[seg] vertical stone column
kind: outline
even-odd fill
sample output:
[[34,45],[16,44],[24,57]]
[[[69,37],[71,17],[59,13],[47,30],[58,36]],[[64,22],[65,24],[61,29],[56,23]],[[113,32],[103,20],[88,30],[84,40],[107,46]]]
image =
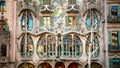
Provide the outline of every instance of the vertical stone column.
[[14,8],[17,7],[15,5],[15,1],[13,0],[6,0],[6,17],[8,21],[7,20],[8,24],[10,33],[10,47],[9,51],[10,49],[9,53],[10,59],[9,68],[15,68],[15,62],[14,64],[15,60],[15,24],[16,20],[15,19],[15,15],[14,17],[15,13],[16,13]]

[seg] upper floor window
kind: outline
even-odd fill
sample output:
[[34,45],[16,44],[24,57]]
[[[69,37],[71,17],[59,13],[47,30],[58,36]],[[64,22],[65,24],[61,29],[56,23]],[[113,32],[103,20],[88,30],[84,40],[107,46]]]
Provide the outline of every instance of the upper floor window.
[[88,30],[92,28],[95,30],[99,28],[98,16],[96,10],[92,9],[89,9],[87,14],[86,21],[86,26]]
[[3,11],[1,12],[5,11],[6,1],[0,1],[0,11]]
[[118,49],[116,50],[120,49],[120,31],[110,31],[109,34],[109,43],[110,41],[109,45],[110,49],[116,49],[114,50]]
[[111,59],[110,60],[110,64],[109,62],[110,66],[109,64],[110,68],[120,68],[120,58],[113,58]]
[[52,0],[43,0],[43,5],[50,5],[51,1]]
[[52,21],[52,17],[50,16],[44,16],[42,17],[41,18],[40,27],[50,28],[54,26],[53,22]]
[[78,16],[66,16],[66,27],[70,27],[71,28],[76,29],[78,24]]
[[118,17],[118,6],[111,6],[111,15],[112,19],[117,19]]
[[72,5],[70,4],[76,4],[76,0],[68,0],[68,4]]
[[26,29],[30,31],[32,30],[33,26],[33,18],[30,12],[29,11],[25,11],[25,13],[24,11],[21,19],[21,26],[23,31],[27,30]]
[[0,50],[1,55],[0,53],[1,57],[6,57],[7,55],[7,45],[3,44],[2,43]]

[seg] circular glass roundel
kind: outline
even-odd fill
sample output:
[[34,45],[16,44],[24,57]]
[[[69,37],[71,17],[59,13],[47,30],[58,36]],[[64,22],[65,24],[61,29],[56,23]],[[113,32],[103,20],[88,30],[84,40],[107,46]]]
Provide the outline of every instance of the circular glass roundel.
[[[33,18],[30,12],[24,12],[21,19],[21,26],[23,31],[26,29],[30,31],[32,30],[33,26]],[[25,28],[25,26],[26,26],[26,27]]]

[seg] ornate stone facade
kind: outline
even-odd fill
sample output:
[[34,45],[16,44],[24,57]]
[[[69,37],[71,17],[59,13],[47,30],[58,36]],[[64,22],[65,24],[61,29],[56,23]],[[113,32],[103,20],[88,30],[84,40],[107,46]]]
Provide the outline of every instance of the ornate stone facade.
[[[108,53],[104,50],[106,50],[105,45],[105,37],[104,33],[105,33],[104,27],[105,29],[104,18],[104,0],[7,0],[6,3],[6,20],[7,18],[10,34],[10,38],[9,43],[10,41],[10,47],[8,47],[9,59],[8,63],[9,62],[7,67],[12,68],[87,68],[91,65],[91,68],[105,68],[109,66],[109,65],[105,66],[106,64],[105,58],[106,60],[105,54]],[[112,12],[108,9],[108,22],[112,22],[110,21],[114,19],[109,19],[109,17],[112,18],[116,19],[117,18],[115,9],[118,7],[114,6]],[[108,23],[108,31],[114,30],[114,28],[119,31],[119,24],[115,19],[115,24],[115,28],[112,23]],[[112,57],[116,56],[115,57],[119,58],[119,52],[112,53],[114,52],[110,50],[109,51],[109,55],[108,62],[110,58],[110,62]],[[117,2],[107,1],[108,5],[112,3],[116,4]],[[114,44],[110,42],[109,41],[109,40],[108,41],[108,44]],[[111,35],[116,34],[114,31]],[[110,38],[108,34],[108,40]],[[114,47],[109,45],[108,45],[110,47]],[[116,22],[118,25],[116,25]],[[118,3],[117,6],[119,5]]]

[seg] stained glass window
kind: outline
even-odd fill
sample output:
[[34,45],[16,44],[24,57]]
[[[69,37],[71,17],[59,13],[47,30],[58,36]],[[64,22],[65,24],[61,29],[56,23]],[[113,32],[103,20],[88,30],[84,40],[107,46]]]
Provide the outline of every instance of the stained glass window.
[[74,38],[74,44],[73,42],[74,46],[74,49],[73,47],[74,52],[72,53],[74,53],[74,57],[80,57],[82,53],[82,45],[81,41],[79,37],[75,35]]
[[[27,30],[31,31],[33,27],[33,18],[30,12],[27,11],[23,13],[21,20],[21,24],[22,30],[26,30],[24,29],[27,28]],[[25,27],[26,24],[27,27]]]
[[[99,56],[99,41],[98,41],[98,37],[97,36],[96,33],[93,33],[93,36],[91,34],[89,34],[88,38],[87,38],[87,41],[86,41],[86,50],[88,55],[89,50],[89,47],[91,47],[91,50],[90,51],[92,55],[92,57],[98,57]],[[91,36],[92,36],[92,41],[91,41]],[[94,53],[93,53],[94,52]],[[93,54],[92,53],[93,53]]]
[[46,55],[46,35],[42,35],[39,39],[38,41],[37,48],[37,52],[40,57],[45,57]]
[[98,17],[97,13],[95,12],[97,11],[92,10],[90,11],[92,12],[88,11],[86,19],[86,26],[89,31],[91,28],[95,29],[95,30],[99,28]]
[[69,35],[67,35],[63,37],[63,53],[65,57],[70,57],[72,52],[72,37]]
[[[24,57],[28,57],[32,56],[34,50],[33,41],[30,35],[27,35],[27,37],[23,36],[21,40],[20,51],[22,56]],[[26,39],[25,40],[25,38],[26,38]],[[26,42],[26,43],[25,44],[25,42]]]
[[48,52],[46,53],[48,53],[48,57],[53,57],[54,54],[55,56],[55,49],[56,45],[55,47],[56,40],[55,42],[55,36],[53,36],[49,35],[47,38],[47,48]]

